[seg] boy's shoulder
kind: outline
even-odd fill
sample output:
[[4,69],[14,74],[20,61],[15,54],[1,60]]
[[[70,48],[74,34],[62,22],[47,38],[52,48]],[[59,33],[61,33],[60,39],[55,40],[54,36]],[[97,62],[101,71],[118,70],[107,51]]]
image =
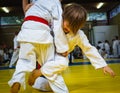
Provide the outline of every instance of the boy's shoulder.
[[77,33],[78,34],[83,35],[84,33],[84,31],[80,29],[79,29]]

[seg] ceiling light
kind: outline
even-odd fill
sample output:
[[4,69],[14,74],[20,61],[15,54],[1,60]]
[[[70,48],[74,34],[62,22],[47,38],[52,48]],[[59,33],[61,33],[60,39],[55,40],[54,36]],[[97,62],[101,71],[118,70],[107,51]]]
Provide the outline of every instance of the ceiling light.
[[9,13],[9,9],[5,7],[2,7],[2,9],[5,13]]
[[101,8],[102,7],[104,3],[102,2],[97,5],[97,9]]

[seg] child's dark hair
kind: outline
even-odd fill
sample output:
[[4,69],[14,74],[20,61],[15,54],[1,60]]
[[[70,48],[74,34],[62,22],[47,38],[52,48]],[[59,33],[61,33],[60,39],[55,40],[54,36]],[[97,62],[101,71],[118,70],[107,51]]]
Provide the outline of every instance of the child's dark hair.
[[67,4],[64,6],[63,15],[63,20],[68,21],[69,22],[69,26],[71,30],[72,30],[75,35],[79,29],[82,28],[86,21],[87,17],[87,13],[86,9],[79,4],[73,3],[69,3],[71,4]]

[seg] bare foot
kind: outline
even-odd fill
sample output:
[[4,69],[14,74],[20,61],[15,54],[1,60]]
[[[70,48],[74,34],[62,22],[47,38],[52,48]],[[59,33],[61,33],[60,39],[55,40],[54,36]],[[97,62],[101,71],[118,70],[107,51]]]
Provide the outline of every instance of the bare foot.
[[12,85],[10,92],[13,93],[18,93],[20,89],[20,83],[16,82]]
[[37,78],[42,75],[40,70],[36,69],[34,70],[30,73],[30,74],[28,78],[28,83],[31,87],[33,85],[36,79]]

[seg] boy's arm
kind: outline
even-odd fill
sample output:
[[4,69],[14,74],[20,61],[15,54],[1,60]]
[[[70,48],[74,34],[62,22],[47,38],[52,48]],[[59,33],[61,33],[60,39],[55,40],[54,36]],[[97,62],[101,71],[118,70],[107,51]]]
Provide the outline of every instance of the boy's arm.
[[26,7],[28,4],[28,0],[22,0],[22,7],[25,14],[26,8]]
[[83,52],[90,61],[91,63],[95,68],[96,69],[101,68],[107,66],[107,64],[103,58],[101,56],[96,48],[90,44],[88,39],[87,38],[87,37],[84,33],[84,32],[80,30],[78,34],[79,34],[78,41],[77,40],[78,44],[78,45],[82,50]]
[[[62,23],[64,21],[62,20],[62,11],[59,11],[59,12],[57,10],[56,8],[54,9],[53,16],[54,17],[54,20],[53,20],[54,43],[55,43],[56,51],[57,51],[57,53],[61,53],[62,54],[62,53],[66,53],[66,51],[68,51],[69,50],[68,42],[64,32],[62,28],[62,25],[63,23]],[[61,12],[61,13],[58,13]],[[60,10],[60,9],[59,10]]]
[[83,31],[80,31],[79,34],[79,40],[78,38],[79,42],[78,40],[78,45],[82,50],[87,57],[90,61],[91,63],[96,69],[103,68],[104,73],[109,73],[113,78],[115,75],[115,74],[113,70],[109,67],[108,66],[104,59],[103,59],[96,48],[90,44],[86,36]]
[[29,5],[28,0],[22,0],[22,6],[24,13],[34,4],[30,3]]

